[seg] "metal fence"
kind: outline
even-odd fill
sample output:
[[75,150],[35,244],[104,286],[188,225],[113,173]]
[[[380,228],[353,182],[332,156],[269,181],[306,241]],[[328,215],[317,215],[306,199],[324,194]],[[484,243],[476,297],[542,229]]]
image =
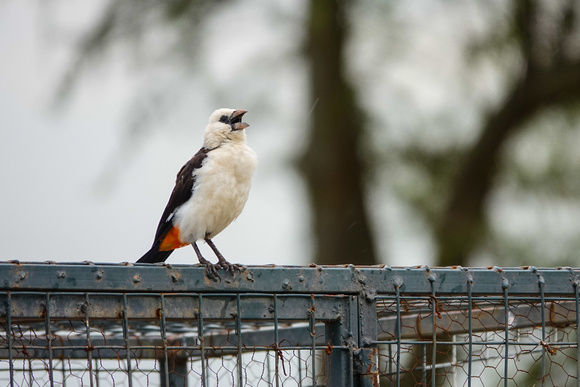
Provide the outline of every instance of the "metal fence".
[[580,269],[479,268],[304,267],[248,267],[232,276],[223,274],[220,282],[208,280],[203,267],[168,265],[20,263],[0,262],[0,385],[15,386],[404,386],[579,386],[579,295]]

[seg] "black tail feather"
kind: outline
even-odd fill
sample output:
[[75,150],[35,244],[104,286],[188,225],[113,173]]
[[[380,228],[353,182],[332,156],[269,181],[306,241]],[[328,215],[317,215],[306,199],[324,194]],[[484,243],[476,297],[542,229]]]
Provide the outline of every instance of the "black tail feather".
[[164,251],[159,251],[158,246],[154,245],[153,247],[138,260],[137,263],[153,263],[164,262],[174,250]]

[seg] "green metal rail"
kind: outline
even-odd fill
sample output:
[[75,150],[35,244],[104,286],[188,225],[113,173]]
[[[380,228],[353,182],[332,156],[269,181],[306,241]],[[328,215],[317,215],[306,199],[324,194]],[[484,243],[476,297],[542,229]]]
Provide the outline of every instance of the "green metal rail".
[[564,268],[428,268],[285,266],[246,267],[234,275],[223,273],[220,281],[209,280],[201,266],[73,263],[25,263],[0,261],[0,384],[15,386],[36,384],[54,386],[148,385],[179,386],[193,385],[350,386],[409,385],[507,385],[532,383],[548,385],[580,386],[578,331],[580,269]]

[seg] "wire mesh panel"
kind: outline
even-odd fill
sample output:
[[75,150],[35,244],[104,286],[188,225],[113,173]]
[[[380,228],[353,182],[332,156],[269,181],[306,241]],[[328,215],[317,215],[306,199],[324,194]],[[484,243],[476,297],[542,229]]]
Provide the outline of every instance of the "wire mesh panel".
[[252,267],[216,282],[207,279],[201,267],[158,265],[28,264],[0,262],[0,386],[401,386],[579,386],[579,269],[498,269],[354,267]]
[[325,358],[331,354],[325,347],[325,325],[330,325],[350,309],[350,298],[340,295],[285,295],[254,293],[220,294],[181,293],[177,294],[155,293],[104,293],[20,292],[0,292],[0,299],[6,307],[2,327],[5,333],[0,341],[0,367],[5,372],[0,377],[8,385],[20,386],[35,385],[78,385],[121,386],[125,385],[208,386],[326,385],[329,372]]
[[[542,385],[557,386],[578,386],[577,374],[578,344],[576,309],[576,300],[572,298],[546,298],[543,303],[537,298],[516,296],[500,297],[407,297],[381,297],[378,304],[379,327],[379,369],[385,385],[395,385],[401,383],[408,385],[431,385],[434,380],[436,385],[465,386],[499,385],[520,386]],[[399,320],[388,316],[400,316]]]

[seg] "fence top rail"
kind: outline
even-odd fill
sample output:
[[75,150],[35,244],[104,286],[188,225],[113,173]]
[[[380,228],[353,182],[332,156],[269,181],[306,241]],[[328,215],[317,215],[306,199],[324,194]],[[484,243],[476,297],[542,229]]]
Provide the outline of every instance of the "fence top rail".
[[340,266],[277,266],[271,265],[246,267],[234,275],[220,271],[221,280],[213,281],[206,276],[204,267],[197,265],[106,263],[83,262],[79,263],[32,262],[6,261],[0,263],[0,291],[44,291],[121,292],[125,293],[140,292],[182,292],[195,293],[218,292],[241,293],[274,293],[281,294],[304,293],[346,294],[393,295],[399,290],[400,295],[419,294],[446,294],[467,295],[470,290],[472,294],[503,295],[506,291],[511,295],[518,294],[575,295],[580,284],[580,268],[563,267],[557,268],[515,267],[505,268],[498,267],[478,268],[417,266],[413,267],[367,266],[344,265]]

